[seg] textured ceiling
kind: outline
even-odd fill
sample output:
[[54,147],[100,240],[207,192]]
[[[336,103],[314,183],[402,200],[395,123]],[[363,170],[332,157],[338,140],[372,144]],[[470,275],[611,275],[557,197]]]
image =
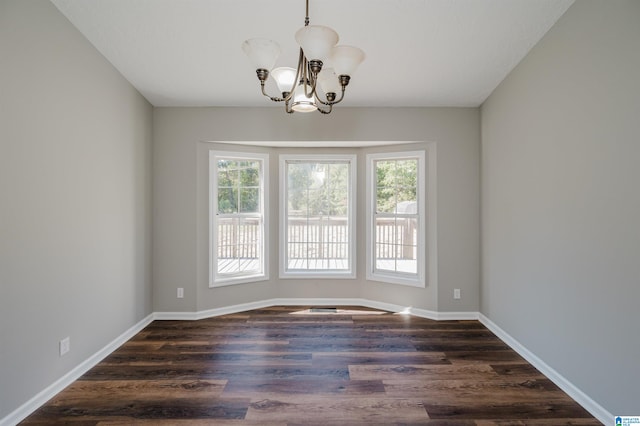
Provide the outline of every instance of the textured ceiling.
[[[574,1],[572,0],[310,0],[311,23],[330,26],[338,32],[341,44],[358,46],[366,52],[367,58],[353,76],[343,106],[479,106]],[[305,0],[51,0],[55,5],[114,66],[155,106],[268,106],[274,104],[259,94],[259,84],[253,68],[239,46],[246,38],[269,37],[281,44],[283,54],[276,66],[295,66],[298,52],[293,33],[304,24]],[[269,90],[276,95],[275,85],[269,82]]]

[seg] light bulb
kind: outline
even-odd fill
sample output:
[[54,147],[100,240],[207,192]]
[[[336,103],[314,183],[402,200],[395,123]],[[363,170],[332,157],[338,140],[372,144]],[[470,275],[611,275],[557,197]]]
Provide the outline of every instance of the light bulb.
[[[302,81],[295,89],[293,98],[292,109],[297,112],[304,112],[302,113],[311,112],[317,110],[317,106],[313,97],[307,97],[305,91],[304,83]],[[311,86],[307,86],[309,90]]]

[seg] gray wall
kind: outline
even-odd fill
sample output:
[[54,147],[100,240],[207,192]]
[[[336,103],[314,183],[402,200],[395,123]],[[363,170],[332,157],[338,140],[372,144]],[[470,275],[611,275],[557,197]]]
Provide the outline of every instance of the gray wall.
[[[479,162],[480,148],[479,110],[458,108],[337,108],[331,116],[296,114],[290,117],[280,108],[156,108],[154,115],[154,261],[153,265],[154,307],[155,311],[198,311],[278,297],[325,298],[362,298],[437,311],[477,311],[479,307]],[[284,148],[271,149],[271,215],[271,279],[267,282],[231,286],[212,289],[208,288],[207,149],[222,147],[206,141],[306,141],[310,140],[371,141],[415,141],[437,143],[438,282],[423,289],[365,281],[364,256],[360,256],[357,280],[278,280],[277,267],[278,161],[277,154],[296,151]],[[362,206],[365,158],[363,150],[340,148],[311,150],[315,153],[343,151],[358,153],[360,191],[358,195]],[[185,288],[185,299],[176,299],[176,287]],[[462,300],[453,300],[453,288],[461,288]],[[226,147],[233,150],[251,149],[238,144]],[[358,250],[364,254],[364,238],[359,238]],[[358,235],[364,236],[364,223],[360,220]]]
[[[1,0],[0,5],[0,334],[0,420],[152,312],[150,253],[150,223],[152,108],[55,8],[46,0]],[[71,337],[71,351],[63,357],[58,356],[58,341],[67,336]]]
[[637,414],[640,349],[638,307],[640,296],[640,165],[640,1],[606,1],[585,0],[576,2],[482,106],[482,313],[613,414]]

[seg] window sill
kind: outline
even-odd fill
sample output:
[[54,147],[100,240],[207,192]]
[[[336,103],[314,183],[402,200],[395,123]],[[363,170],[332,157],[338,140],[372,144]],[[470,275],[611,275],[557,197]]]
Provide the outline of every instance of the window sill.
[[288,272],[281,272],[279,278],[284,279],[355,279],[356,277],[355,272],[348,271],[346,272],[325,272],[315,271],[305,272],[292,271]]
[[222,287],[239,284],[255,283],[256,282],[266,281],[270,278],[268,276],[260,274],[261,275],[244,276],[240,277],[220,278],[215,280],[209,284],[209,287],[212,288]]
[[420,277],[407,277],[397,274],[387,274],[379,272],[373,272],[367,274],[367,280],[392,284],[402,285],[420,288],[425,288],[426,284],[425,280]]

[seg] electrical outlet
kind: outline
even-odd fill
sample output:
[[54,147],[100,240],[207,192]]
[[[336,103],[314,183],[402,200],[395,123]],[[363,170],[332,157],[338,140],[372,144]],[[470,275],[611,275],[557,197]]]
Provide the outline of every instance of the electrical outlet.
[[184,298],[184,288],[177,288],[177,298]]
[[59,353],[61,357],[70,351],[70,337],[67,337],[59,341]]
[[454,299],[461,299],[461,293],[460,289],[454,289]]

